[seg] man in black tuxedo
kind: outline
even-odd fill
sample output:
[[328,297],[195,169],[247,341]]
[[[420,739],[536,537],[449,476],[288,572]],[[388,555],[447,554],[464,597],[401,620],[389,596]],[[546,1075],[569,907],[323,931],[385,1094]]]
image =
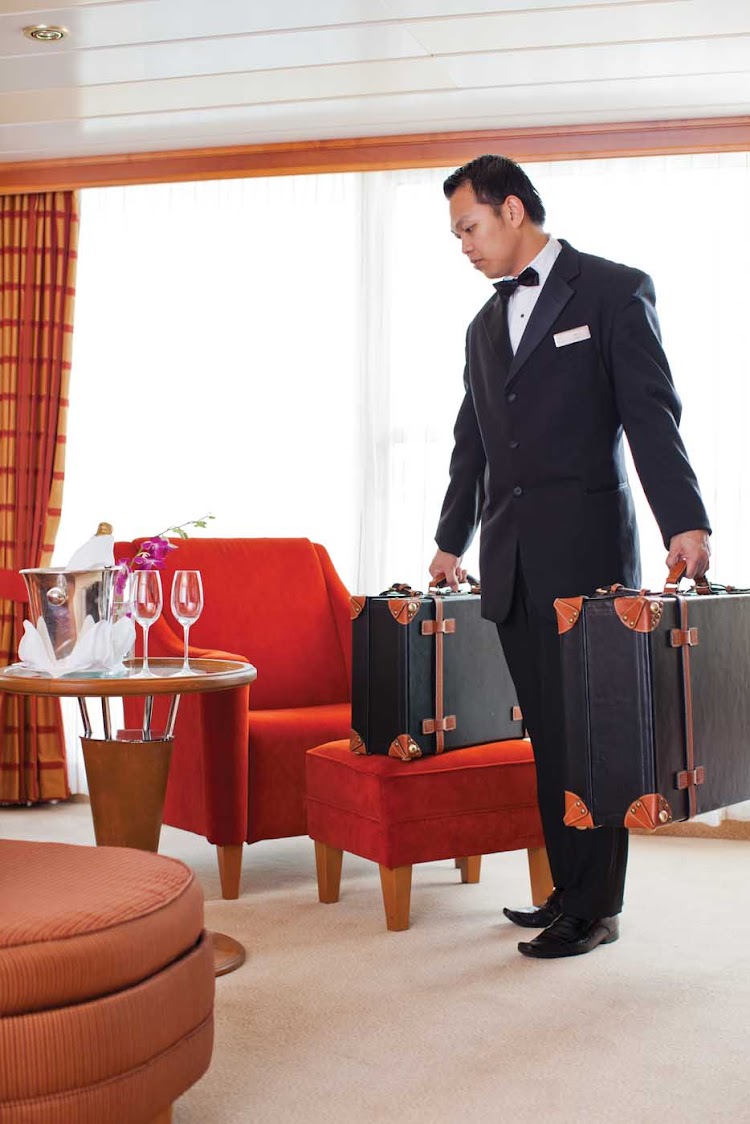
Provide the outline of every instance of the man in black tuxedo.
[[630,588],[640,586],[638,535],[623,453],[623,432],[627,434],[636,467],[667,548],[667,565],[684,558],[688,578],[702,576],[708,568],[710,524],[678,430],[681,407],[660,341],[652,280],[641,271],[580,252],[544,232],[545,211],[539,195],[520,166],[502,156],[482,156],[458,169],[444,183],[454,233],[474,268],[496,282],[496,292],[469,325],[466,345],[465,396],[457,418],[449,484],[436,533],[437,550],[430,574],[445,573],[453,589],[466,576],[461,561],[481,519],[480,561],[483,615],[496,622],[534,748],[540,808],[555,890],[542,908],[503,911],[515,924],[543,929],[539,936],[518,946],[524,955],[545,958],[581,954],[618,939],[629,835],[624,827],[581,831],[564,826],[564,725],[559,645],[553,599],[582,594],[619,582]]

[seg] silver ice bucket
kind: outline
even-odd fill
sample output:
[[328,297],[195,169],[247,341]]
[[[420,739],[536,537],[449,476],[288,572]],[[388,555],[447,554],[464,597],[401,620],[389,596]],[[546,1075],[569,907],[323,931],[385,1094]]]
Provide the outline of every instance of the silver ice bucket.
[[21,569],[29,594],[31,623],[36,627],[40,618],[44,621],[57,659],[63,659],[72,652],[86,618],[91,617],[94,623],[112,619],[116,566],[91,570],[68,570],[61,568]]

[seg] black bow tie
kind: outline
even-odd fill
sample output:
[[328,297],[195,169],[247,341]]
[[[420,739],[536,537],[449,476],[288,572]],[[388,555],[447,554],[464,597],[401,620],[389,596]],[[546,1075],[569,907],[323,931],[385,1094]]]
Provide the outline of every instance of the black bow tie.
[[515,292],[519,286],[537,286],[539,283],[539,276],[536,270],[531,267],[526,267],[518,277],[506,279],[494,283],[494,287],[500,297],[506,303]]

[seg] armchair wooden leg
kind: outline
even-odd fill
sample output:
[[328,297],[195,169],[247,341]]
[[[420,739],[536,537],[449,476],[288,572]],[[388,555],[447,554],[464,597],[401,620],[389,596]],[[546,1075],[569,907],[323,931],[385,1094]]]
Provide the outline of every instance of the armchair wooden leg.
[[528,849],[528,857],[532,904],[537,905],[543,904],[552,892],[554,886],[545,847]]
[[482,855],[456,858],[456,865],[461,873],[461,879],[462,883],[476,884],[480,882],[481,863]]
[[338,902],[339,898],[343,851],[315,840],[315,852],[319,902],[327,904]]
[[242,844],[230,845],[217,845],[217,853],[222,894],[223,899],[232,900],[239,898],[243,848]]
[[394,868],[390,868],[380,865],[380,878],[388,931],[401,931],[409,929],[410,900],[412,877],[412,865]]

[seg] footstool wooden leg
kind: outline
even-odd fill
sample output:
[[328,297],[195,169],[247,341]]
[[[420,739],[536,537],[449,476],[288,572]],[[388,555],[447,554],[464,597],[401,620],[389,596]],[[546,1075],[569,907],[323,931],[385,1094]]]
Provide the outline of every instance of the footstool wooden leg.
[[339,898],[343,851],[332,847],[319,841],[315,841],[315,851],[319,902],[329,904],[338,902]]
[[481,864],[482,856],[478,855],[468,857],[456,858],[456,865],[461,873],[461,879],[462,883],[476,884],[480,881]]
[[167,1109],[163,1110],[159,1115],[151,1120],[150,1124],[172,1124],[173,1115],[171,1104]]
[[243,844],[233,844],[231,845],[217,845],[217,855],[223,900],[235,900],[239,898],[243,849]]
[[409,929],[410,901],[412,874],[412,865],[393,868],[389,868],[379,865],[384,907],[386,916],[387,927],[388,931],[402,931]]
[[528,857],[532,904],[537,905],[543,904],[552,892],[554,886],[545,847],[528,849]]

